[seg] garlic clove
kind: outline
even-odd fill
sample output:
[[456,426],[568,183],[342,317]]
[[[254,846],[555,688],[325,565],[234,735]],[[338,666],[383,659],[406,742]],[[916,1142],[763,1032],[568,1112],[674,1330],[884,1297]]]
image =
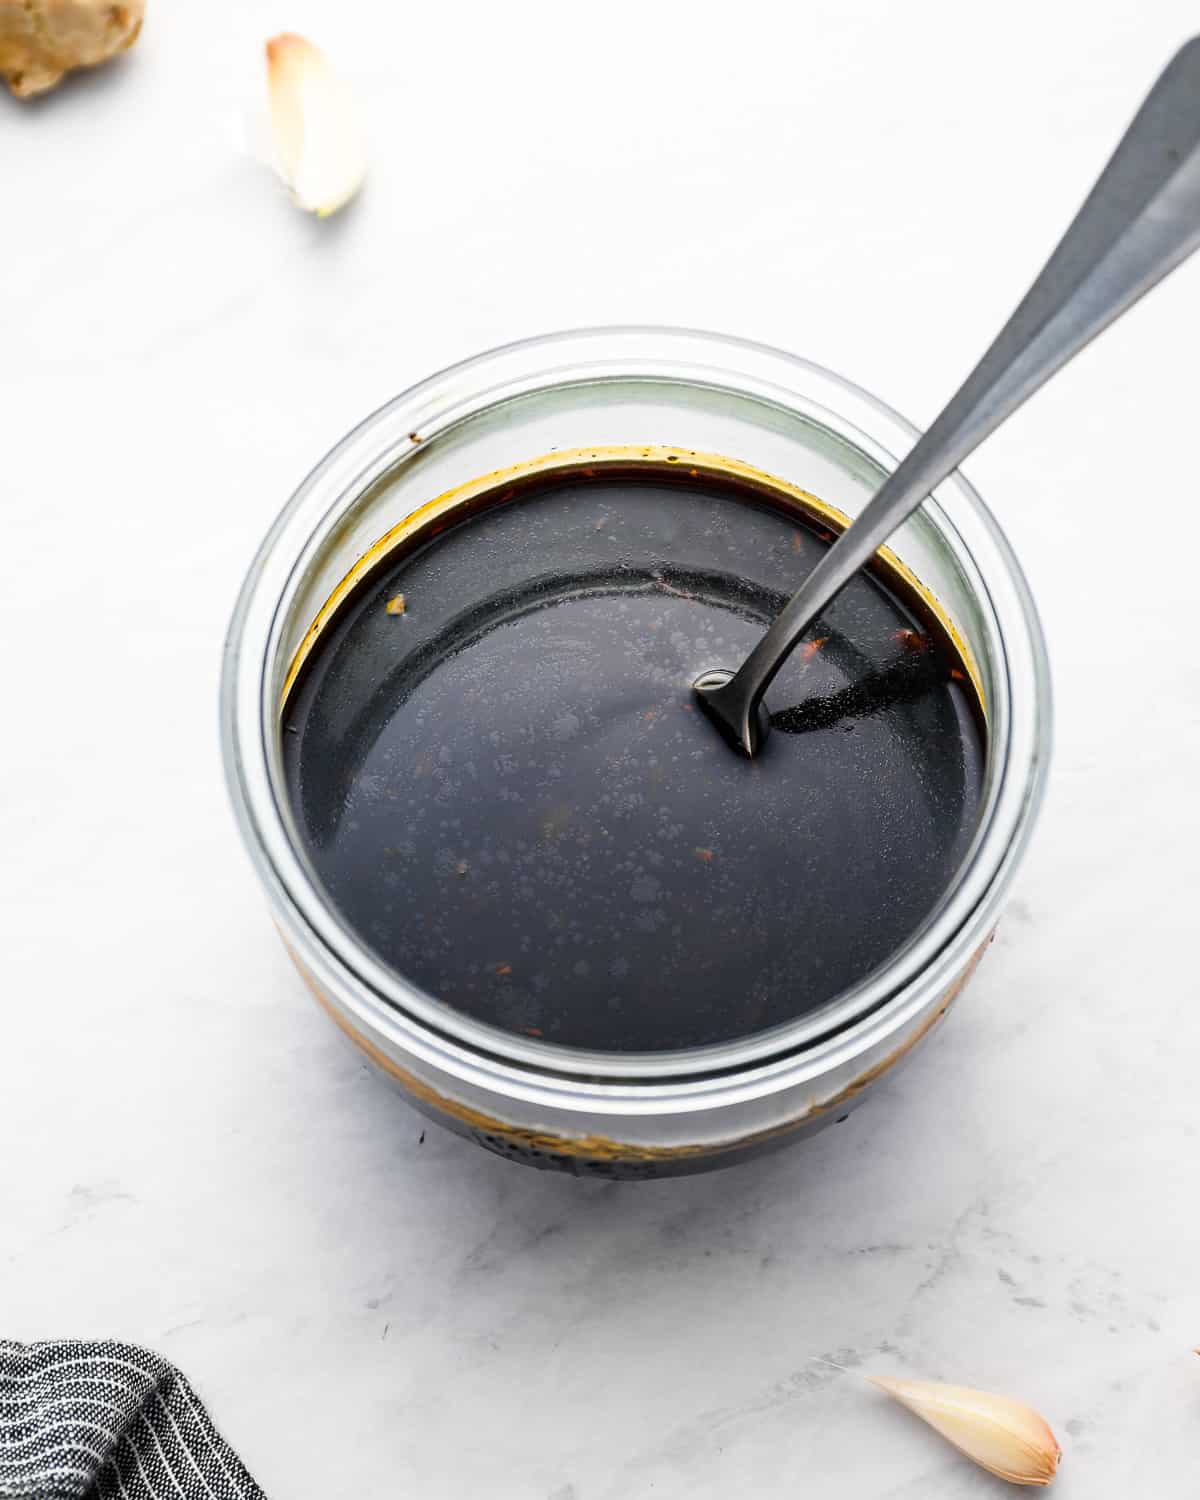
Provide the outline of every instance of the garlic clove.
[[355,99],[318,48],[298,34],[282,33],[266,43],[269,114],[275,168],[300,208],[323,218],[336,212],[358,193],[365,175],[366,161],[363,133]]
[[927,1381],[867,1377],[875,1385],[916,1414],[974,1462],[1000,1478],[1019,1485],[1046,1486],[1054,1480],[1062,1451],[1046,1421],[1030,1408],[1010,1398],[968,1388]]

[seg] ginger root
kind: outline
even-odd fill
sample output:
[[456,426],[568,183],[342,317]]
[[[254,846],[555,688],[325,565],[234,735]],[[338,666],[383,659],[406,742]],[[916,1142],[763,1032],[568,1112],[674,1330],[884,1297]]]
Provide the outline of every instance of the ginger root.
[[0,71],[15,96],[31,96],[55,87],[68,70],[100,64],[133,44],[141,29],[144,13],[144,0],[15,0],[0,0]]

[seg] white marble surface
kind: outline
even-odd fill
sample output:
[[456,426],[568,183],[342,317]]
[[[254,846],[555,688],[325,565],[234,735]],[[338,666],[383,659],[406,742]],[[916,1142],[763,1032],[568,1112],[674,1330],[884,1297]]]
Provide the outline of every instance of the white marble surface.
[[[0,544],[3,1045],[0,1051],[0,1328],[21,1339],[108,1334],[151,1344],[182,1365],[274,1500],[475,1495],[526,1500],[828,1495],[874,1500],[1000,1492],[904,1414],[811,1356],[992,1386],[1033,1400],[1055,1423],[1066,1451],[1060,1493],[1089,1500],[1193,1494],[1200,1453],[1197,1125],[1200,695],[1195,664],[1198,264],[1185,268],[967,466],[1010,530],[1043,606],[1060,714],[1051,796],[998,943],[952,1022],[848,1124],[792,1152],[704,1179],[613,1186],[532,1174],[430,1129],[358,1061],[304,997],[274,937],[225,801],[214,724],[221,637],[243,569],[270,519],[309,465],[363,412],[443,363],[514,336],[588,321],[684,322],[762,338],[820,359],[927,421],[1021,292],[1156,71],[1196,18],[1187,0],[971,6],[958,3],[520,4],[216,6],[151,0],[151,25],[129,61],[31,107],[1,99]],[[242,82],[261,38],[282,26],[310,30],[362,86],[376,158],[366,195],[341,222],[305,222],[236,146]],[[1119,584],[1135,603],[1119,616],[1105,602]],[[1179,542],[1149,547],[1159,523]]]

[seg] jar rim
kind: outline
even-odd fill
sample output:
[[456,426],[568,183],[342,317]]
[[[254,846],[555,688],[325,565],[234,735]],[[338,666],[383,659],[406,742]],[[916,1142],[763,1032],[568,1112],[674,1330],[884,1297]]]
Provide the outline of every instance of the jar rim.
[[628,326],[570,330],[520,340],[452,365],[394,397],[342,438],[299,486],[272,526],[251,564],[228,628],[221,691],[222,751],[239,827],[270,897],[285,941],[314,976],[369,1028],[389,1036],[407,1052],[471,1083],[550,1104],[591,1098],[608,1109],[689,1109],[793,1086],[886,1041],[926,1004],[931,983],[949,985],[993,929],[1000,903],[1034,824],[1045,786],[1051,739],[1050,680],[1044,637],[1027,583],[1000,526],[970,483],[957,472],[925,504],[973,562],[997,625],[1005,681],[989,731],[989,752],[998,755],[993,791],[964,864],[928,921],[889,960],[815,1013],[747,1037],[681,1052],[614,1054],[588,1052],[501,1032],[422,992],[368,951],[335,913],[294,837],[271,747],[278,723],[277,670],[286,602],[308,562],[346,510],[422,447],[480,414],[523,396],[621,378],[709,386],[783,406],[800,420],[819,424],[884,466],[894,465],[920,433],[878,398],[812,361],[751,341],[688,329]]

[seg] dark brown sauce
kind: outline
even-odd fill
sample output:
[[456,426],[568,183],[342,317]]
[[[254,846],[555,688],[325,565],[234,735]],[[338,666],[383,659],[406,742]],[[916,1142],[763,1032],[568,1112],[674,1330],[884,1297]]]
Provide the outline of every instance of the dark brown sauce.
[[413,983],[460,1011],[505,1030],[570,1046],[624,1052],[687,1048],[763,1031],[816,1010],[882,963],[913,934],[951,884],[976,823],[984,756],[982,717],[967,667],[936,615],[899,574],[863,573],[839,596],[781,672],[769,695],[775,733],[753,763],[735,756],[694,704],[690,684],[703,669],[736,665],[832,540],[829,521],[750,481],[645,464],[537,474],[505,485],[388,554],[352,591],[314,643],[284,707],[284,756],[295,821],[319,880],[360,940]]

